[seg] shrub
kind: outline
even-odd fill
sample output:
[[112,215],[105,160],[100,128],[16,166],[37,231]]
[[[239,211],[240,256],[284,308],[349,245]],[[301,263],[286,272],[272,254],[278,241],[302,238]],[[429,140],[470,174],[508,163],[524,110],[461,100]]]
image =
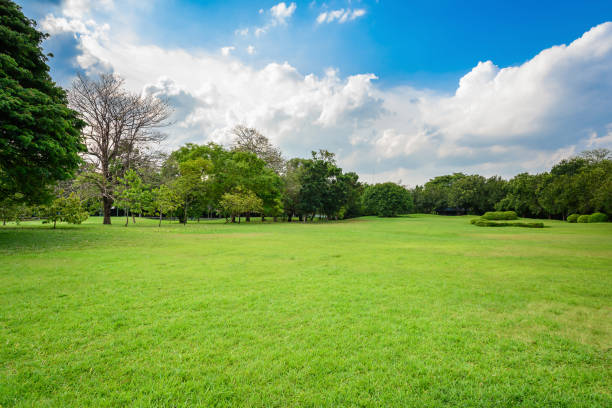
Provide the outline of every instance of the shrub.
[[572,214],[567,217],[567,222],[572,223],[576,223],[578,219],[581,216],[578,214]]
[[516,212],[512,211],[496,211],[494,212],[486,212],[482,217],[483,219],[488,220],[514,220],[518,219]]
[[598,212],[597,212],[588,216],[588,222],[591,223],[605,222],[608,221],[608,217],[606,214]]
[[589,221],[589,215],[582,215],[578,217],[577,222],[580,223],[588,223]]
[[544,228],[544,224],[541,222],[525,223],[527,222],[498,222],[487,220],[480,219],[475,221],[474,225],[485,227],[513,227],[536,228]]

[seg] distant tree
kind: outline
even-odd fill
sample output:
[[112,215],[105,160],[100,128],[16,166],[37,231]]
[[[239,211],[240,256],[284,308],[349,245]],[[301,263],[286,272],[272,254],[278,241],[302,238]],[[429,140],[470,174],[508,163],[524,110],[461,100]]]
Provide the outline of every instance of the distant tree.
[[161,227],[164,212],[165,213],[170,213],[174,211],[178,208],[181,203],[181,199],[174,190],[165,185],[162,185],[156,189],[152,193],[151,210],[150,212],[154,213],[155,211],[159,212],[159,227]]
[[235,218],[238,217],[238,221],[240,224],[240,215],[243,213],[258,212],[263,210],[263,201],[251,191],[242,188],[238,188],[233,192],[224,194],[220,202],[220,206],[226,217],[226,222],[228,222],[228,217],[231,217],[232,222],[235,222]]
[[12,196],[14,200],[18,192],[20,200],[31,204],[42,203],[51,198],[51,187],[56,181],[70,178],[81,162],[79,153],[85,150],[80,131],[84,125],[75,111],[68,108],[65,92],[53,82],[49,74],[48,57],[42,51],[42,41],[49,36],[35,29],[35,22],[24,16],[20,7],[12,1],[2,0],[0,6],[0,196]]
[[146,204],[147,194],[146,186],[139,175],[135,170],[129,169],[123,178],[118,178],[118,186],[116,196],[116,205],[125,209],[126,221],[125,226],[128,227],[129,215],[131,211],[133,223],[135,224],[135,213],[141,213]]
[[183,211],[182,218],[182,222],[186,225],[190,206],[194,203],[199,201],[206,194],[206,190],[208,183],[208,175],[212,168],[212,163],[208,160],[200,158],[188,160],[179,163],[179,176],[171,186],[179,197]]
[[166,102],[151,96],[143,96],[124,90],[124,82],[120,77],[110,74],[102,74],[96,80],[78,74],[68,95],[71,107],[78,111],[87,125],[83,131],[87,146],[87,160],[93,165],[90,179],[97,187],[103,206],[104,224],[111,224],[110,212],[115,198],[115,192],[118,178],[123,176],[128,169],[135,167],[135,160],[147,152],[150,145],[161,141],[165,137],[156,130],[165,125],[170,114],[170,109]]
[[365,208],[369,213],[382,217],[393,217],[402,214],[410,213],[413,209],[413,202],[409,191],[404,187],[392,182],[387,182],[374,185],[366,186],[363,196],[363,204]]
[[271,143],[268,138],[264,136],[257,130],[253,128],[249,128],[242,125],[237,125],[231,130],[234,136],[233,147],[234,150],[250,152],[254,154],[261,159],[272,169],[278,174],[283,174],[285,167],[285,163],[280,150]]
[[17,224],[26,213],[28,211],[21,193],[15,193],[10,195],[7,195],[0,199],[0,218],[4,226],[9,221],[17,222]]
[[53,227],[55,230],[57,222],[66,222],[72,224],[80,224],[87,219],[89,214],[83,207],[80,199],[77,194],[73,192],[67,197],[61,196],[52,201],[49,205],[43,206],[40,211],[42,217],[46,219],[44,222],[49,223],[53,223]]
[[303,174],[307,160],[305,159],[295,158],[288,161],[286,166],[286,170],[282,177],[282,203],[288,223],[292,221],[292,217],[299,215],[301,218],[301,206],[299,201],[301,188],[301,181],[304,176]]

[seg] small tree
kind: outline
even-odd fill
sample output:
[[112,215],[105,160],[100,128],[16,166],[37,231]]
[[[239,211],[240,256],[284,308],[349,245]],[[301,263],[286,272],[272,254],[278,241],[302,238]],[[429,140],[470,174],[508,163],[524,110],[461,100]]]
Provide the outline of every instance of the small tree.
[[161,185],[158,189],[153,190],[152,199],[152,209],[159,212],[159,227],[161,227],[163,213],[168,213],[173,211],[177,209],[180,203],[180,199],[176,192],[172,189],[165,185]]
[[55,230],[57,222],[66,222],[72,224],[80,224],[88,218],[89,214],[82,206],[81,200],[77,194],[72,193],[67,197],[63,197],[61,196],[52,201],[49,205],[41,207],[41,215],[46,219],[43,223],[53,223],[53,227]]
[[228,214],[232,218],[232,222],[235,222],[235,217],[238,216],[238,221],[240,224],[240,214],[244,213],[257,212],[263,211],[263,201],[259,198],[251,191],[238,187],[234,193],[225,193],[222,197],[219,204],[226,217],[226,223],[228,218]]
[[179,163],[179,176],[176,180],[173,186],[176,193],[180,200],[183,211],[183,221],[186,226],[189,207],[191,204],[205,196],[208,177],[208,173],[212,168],[212,163],[208,160],[201,158],[197,158]]
[[23,203],[24,199],[22,193],[16,193],[5,196],[0,202],[0,218],[5,226],[7,221],[14,221],[18,223],[26,211],[26,207]]
[[126,222],[125,226],[127,227],[129,219],[129,213],[131,210],[133,222],[135,225],[135,212],[141,213],[144,206],[146,188],[137,172],[133,170],[128,170],[126,173],[124,178],[119,178],[119,187],[117,197],[117,205],[125,208],[126,216]]

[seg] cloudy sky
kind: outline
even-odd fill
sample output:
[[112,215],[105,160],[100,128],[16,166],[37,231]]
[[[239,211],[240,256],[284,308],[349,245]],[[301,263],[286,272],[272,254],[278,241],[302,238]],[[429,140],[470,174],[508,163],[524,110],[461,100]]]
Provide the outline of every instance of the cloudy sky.
[[322,148],[335,152],[343,169],[355,171],[366,181],[392,180],[414,185],[434,176],[458,171],[508,177],[523,171],[535,172],[547,169],[558,160],[586,149],[612,146],[612,1],[565,1],[387,1],[343,0],[299,2],[252,1],[118,0],[17,0],[26,15],[37,20],[40,28],[51,34],[44,48],[55,55],[50,63],[55,81],[67,87],[78,70],[92,75],[109,70],[122,76],[131,90],[167,98],[175,110],[166,150],[188,142],[229,142],[228,130],[238,123],[256,127],[284,150],[286,157],[307,157],[311,150]]

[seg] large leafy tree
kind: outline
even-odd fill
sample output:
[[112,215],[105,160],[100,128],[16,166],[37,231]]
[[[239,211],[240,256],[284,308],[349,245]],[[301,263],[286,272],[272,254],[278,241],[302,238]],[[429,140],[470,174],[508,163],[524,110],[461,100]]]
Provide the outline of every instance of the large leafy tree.
[[79,155],[85,148],[81,141],[81,130],[84,125],[75,112],[67,107],[66,93],[51,80],[47,63],[48,56],[43,53],[41,43],[48,36],[36,30],[34,21],[24,16],[20,7],[10,0],[0,0],[0,118],[0,194],[9,196],[19,192],[26,203],[40,203],[50,199],[51,186],[55,181],[69,179],[81,162]]
[[364,206],[367,212],[382,217],[393,217],[402,214],[410,213],[413,209],[413,202],[409,191],[402,186],[391,182],[387,182],[365,187],[363,196]]

